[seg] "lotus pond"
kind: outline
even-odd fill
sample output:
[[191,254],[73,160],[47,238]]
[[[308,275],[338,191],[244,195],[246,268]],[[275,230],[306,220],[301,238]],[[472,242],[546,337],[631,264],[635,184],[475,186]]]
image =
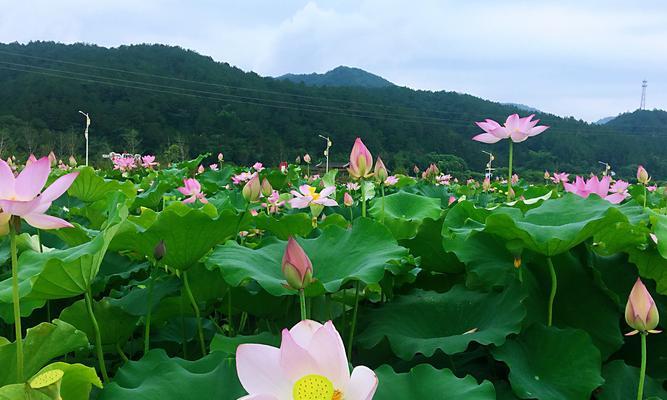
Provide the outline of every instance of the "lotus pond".
[[446,176],[434,166],[410,175],[393,175],[358,141],[352,152],[349,170],[316,170],[309,158],[272,168],[235,166],[205,154],[193,160],[159,167],[153,158],[116,157],[105,169],[60,165],[52,158],[0,161],[0,264],[3,268],[0,283],[0,399],[132,400],[240,399],[270,400],[507,399],[580,400],[635,399],[642,381],[642,398],[667,399],[667,335],[659,333],[658,314],[667,315],[667,224],[665,187],[654,187],[641,169],[635,184],[616,180],[608,175],[584,178],[551,173],[541,182],[525,182],[516,176],[479,182]]

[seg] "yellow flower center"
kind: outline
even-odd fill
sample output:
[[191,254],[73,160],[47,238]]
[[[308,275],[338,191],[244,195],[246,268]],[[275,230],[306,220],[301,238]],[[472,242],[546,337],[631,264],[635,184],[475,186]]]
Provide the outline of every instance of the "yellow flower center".
[[314,187],[308,187],[309,193],[313,200],[317,200],[320,198],[320,194],[318,193],[316,193],[316,188]]
[[343,400],[343,394],[338,390],[334,389],[332,382],[324,376],[312,374],[313,375],[307,375],[298,380],[293,387],[293,400]]

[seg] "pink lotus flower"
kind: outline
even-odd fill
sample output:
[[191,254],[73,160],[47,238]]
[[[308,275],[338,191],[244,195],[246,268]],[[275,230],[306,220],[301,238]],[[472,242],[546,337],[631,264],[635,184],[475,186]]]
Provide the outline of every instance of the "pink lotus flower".
[[281,173],[286,174],[288,171],[288,163],[284,161],[279,164],[279,168],[281,172]]
[[232,176],[232,182],[237,185],[248,181],[254,177],[257,173],[242,172],[240,174]]
[[565,173],[554,173],[552,177],[551,178],[552,182],[556,184],[569,182],[569,174]]
[[450,205],[457,201],[456,197],[454,196],[450,196],[448,200],[448,205]]
[[[563,183],[564,187],[566,191],[577,195],[584,198],[588,198],[591,194],[595,194],[613,204],[617,204],[621,202],[629,196],[627,189],[628,185],[627,182],[619,181],[614,184],[614,186],[610,187],[611,178],[607,174],[600,180],[596,175],[586,181],[581,177],[577,175],[575,183]],[[610,195],[610,189],[612,192]]]
[[437,176],[436,177],[436,185],[445,185],[447,186],[451,184],[450,180],[451,182],[452,176],[449,174],[441,174]]
[[[118,170],[122,172],[126,172],[135,169],[137,166],[134,157],[125,157],[119,156],[112,158],[112,162],[114,165],[114,170]],[[70,166],[72,163],[70,160]]]
[[517,174],[513,174],[511,178],[511,181],[512,185],[516,185],[519,181],[519,176]]
[[487,119],[483,122],[475,122],[484,132],[473,137],[473,140],[490,144],[495,143],[501,140],[510,138],[514,142],[523,142],[529,137],[536,136],[550,127],[546,126],[536,126],[539,120],[532,120],[534,114],[524,118],[520,118],[518,114],[511,114],[506,120],[503,127],[495,121]]
[[218,164],[217,164],[213,163],[215,164],[210,164],[209,166],[210,170],[214,171],[218,171],[219,169],[219,168]]
[[264,165],[260,162],[256,162],[252,167],[255,171],[260,172],[265,169],[263,166]]
[[350,191],[355,191],[360,189],[360,185],[358,183],[354,182],[349,182],[347,183],[346,184],[346,188]]
[[159,164],[155,162],[155,156],[149,155],[147,155],[142,157],[142,164],[141,162],[142,167],[149,169],[151,169]]
[[348,171],[350,175],[353,179],[360,179],[372,176],[373,160],[371,154],[360,138],[356,138],[355,142],[350,155],[350,159]]
[[650,185],[652,186],[647,186],[647,190],[650,192],[652,192],[656,191],[658,187],[656,186],[658,185]]
[[310,320],[303,320],[289,330],[283,329],[280,348],[258,344],[241,344],[236,351],[237,372],[240,382],[249,395],[241,398],[245,400],[307,400],[311,399],[352,400],[372,400],[378,385],[378,378],[372,370],[363,366],[358,366],[350,373],[343,341],[330,320],[323,324]]
[[267,203],[262,203],[262,207],[267,209],[269,213],[274,214],[280,211],[280,207],[284,206],[285,202],[280,200],[280,196],[278,190],[273,190],[270,196],[267,197]]
[[206,204],[208,201],[205,197],[201,190],[201,184],[195,179],[193,178],[183,179],[184,186],[177,189],[180,193],[186,196],[191,196],[183,200],[183,203],[194,203],[198,199],[202,203]]
[[293,208],[302,209],[311,206],[311,204],[323,206],[338,206],[337,202],[329,197],[335,190],[335,186],[330,186],[325,188],[319,193],[316,192],[316,188],[305,184],[299,187],[299,191],[292,190],[291,193],[295,197],[288,201]]
[[70,173],[59,178],[41,193],[41,191],[48,179],[51,169],[50,160],[46,156],[32,162],[23,169],[19,175],[15,176],[10,166],[4,161],[0,159],[0,234],[6,234],[9,229],[8,224],[11,216],[21,217],[30,225],[39,229],[56,229],[68,227],[73,227],[70,223],[59,218],[44,214],[51,205],[53,201],[60,197],[72,184],[78,176],[78,172]]
[[627,324],[635,330],[625,335],[628,336],[641,332],[659,333],[661,331],[655,330],[659,322],[659,314],[655,302],[646,288],[639,278],[638,278],[630,293],[625,311],[625,317]]
[[392,186],[398,183],[399,179],[394,175],[390,175],[392,176],[389,176],[385,179],[384,184],[387,186]]

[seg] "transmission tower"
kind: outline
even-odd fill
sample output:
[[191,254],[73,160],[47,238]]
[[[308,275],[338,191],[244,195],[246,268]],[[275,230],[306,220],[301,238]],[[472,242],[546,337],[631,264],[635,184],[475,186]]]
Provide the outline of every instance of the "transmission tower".
[[647,80],[643,80],[642,83],[642,92],[640,106],[639,110],[645,110],[646,108],[646,94],[647,84]]

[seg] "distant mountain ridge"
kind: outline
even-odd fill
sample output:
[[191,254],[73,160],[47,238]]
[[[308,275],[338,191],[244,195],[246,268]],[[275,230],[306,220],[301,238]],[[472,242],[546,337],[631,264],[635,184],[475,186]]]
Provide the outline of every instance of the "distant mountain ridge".
[[667,135],[667,111],[657,109],[652,110],[638,110],[631,112],[621,114],[606,123],[604,127],[612,127],[625,132],[635,134],[656,134]]
[[278,77],[275,79],[288,80],[297,83],[302,83],[309,86],[328,86],[339,87],[352,86],[370,88],[380,88],[384,87],[395,86],[393,83],[379,76],[358,68],[343,66],[339,66],[323,74],[316,73],[306,74],[286,74]]

